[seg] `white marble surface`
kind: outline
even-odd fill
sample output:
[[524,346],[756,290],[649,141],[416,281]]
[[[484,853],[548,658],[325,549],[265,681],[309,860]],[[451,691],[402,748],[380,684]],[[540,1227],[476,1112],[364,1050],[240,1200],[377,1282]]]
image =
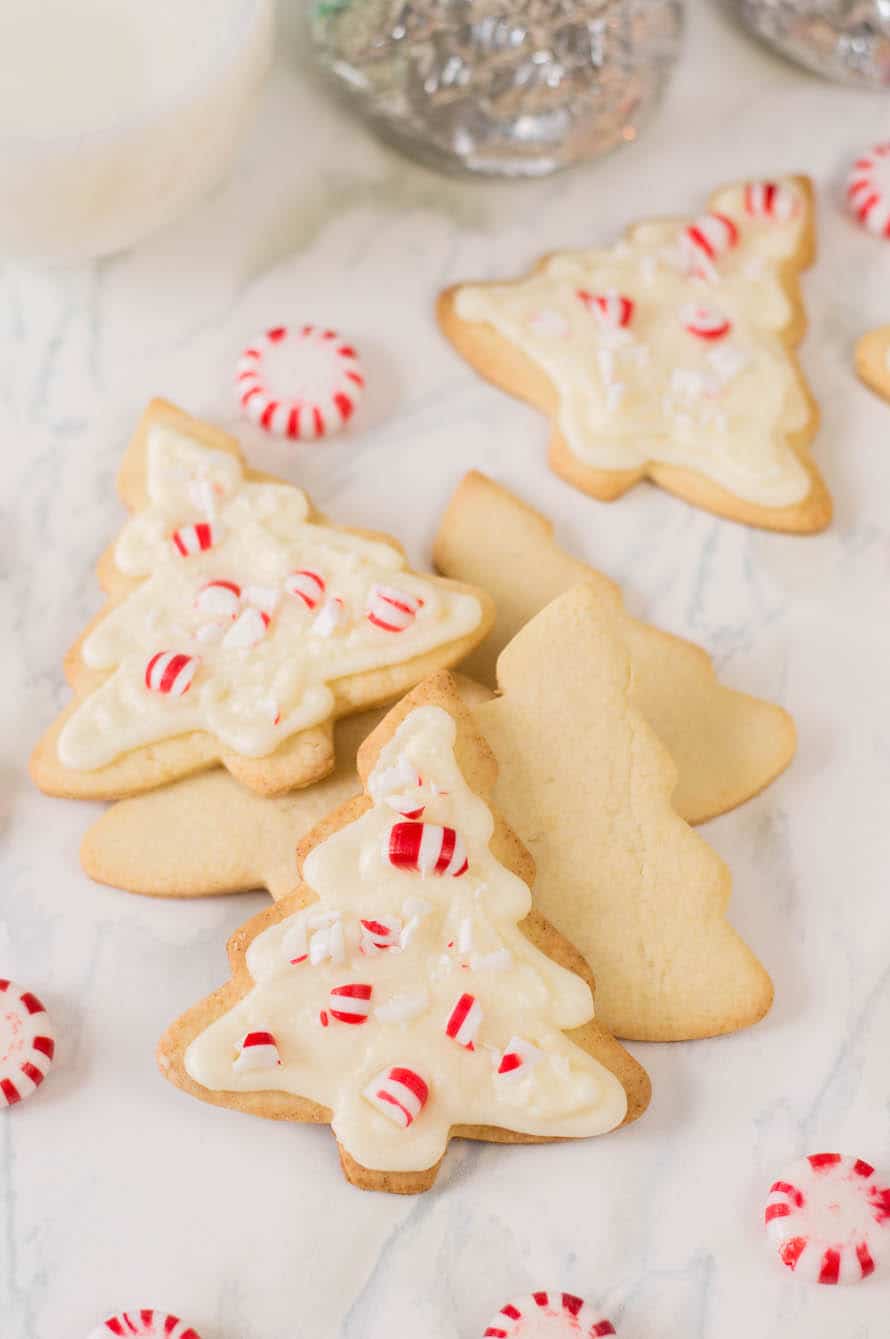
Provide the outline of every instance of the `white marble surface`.
[[[80,1339],[110,1309],[160,1305],[189,1317],[205,1339],[475,1339],[501,1302],[534,1286],[560,1286],[596,1298],[628,1339],[881,1339],[887,1332],[890,1274],[852,1289],[800,1286],[768,1256],[759,1219],[766,1186],[788,1158],[825,1147],[857,1152],[890,1170],[890,896],[890,754],[888,577],[890,573],[890,410],[857,383],[850,368],[854,337],[890,317],[890,249],[855,229],[837,203],[847,160],[890,128],[888,102],[819,83],[755,47],[708,4],[697,3],[666,107],[636,147],[606,162],[537,186],[486,186],[439,179],[383,150],[306,79],[290,40],[233,181],[185,221],[133,252],[81,272],[0,269],[2,556],[0,971],[29,984],[50,1004],[62,1038],[53,1078],[32,1102],[0,1118],[0,1331],[4,1339]],[[302,483],[341,521],[396,531],[419,561],[427,557],[437,514],[465,468],[481,466],[557,517],[566,542],[623,582],[632,609],[710,647],[729,682],[784,700],[800,725],[800,752],[790,772],[760,798],[705,830],[735,872],[732,917],[776,977],[777,1003],[765,1025],[729,1040],[636,1050],[653,1075],[654,1104],[637,1127],[590,1144],[527,1150],[454,1145],[435,1191],[415,1201],[359,1194],[342,1181],[328,1131],[263,1123],[191,1102],[160,1080],[152,1047],[169,1019],[225,977],[225,936],[263,902],[259,896],[165,905],[93,886],[78,872],[77,844],[93,808],[39,797],[25,776],[29,747],[65,698],[60,655],[100,602],[91,564],[122,518],[111,487],[122,445],[145,399],[156,392],[233,425],[232,358],[256,327],[305,315],[341,326],[363,348],[372,388],[353,434],[325,448],[278,449],[253,430],[243,434],[251,460]],[[452,279],[511,273],[545,249],[608,237],[642,212],[684,210],[721,180],[797,169],[812,172],[820,189],[820,259],[805,288],[813,324],[802,355],[825,413],[816,451],[837,503],[835,526],[821,538],[763,536],[706,516],[647,486],[612,507],[594,503],[552,478],[544,464],[545,424],[532,412],[478,382],[439,339],[430,314],[435,290]]]

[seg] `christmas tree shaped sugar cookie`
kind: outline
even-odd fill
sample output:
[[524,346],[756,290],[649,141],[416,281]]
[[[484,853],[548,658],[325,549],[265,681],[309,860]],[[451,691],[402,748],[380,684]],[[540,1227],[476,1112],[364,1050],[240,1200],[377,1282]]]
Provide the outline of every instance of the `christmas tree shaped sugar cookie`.
[[769,1010],[773,990],[768,975],[725,917],[732,882],[725,864],[678,815],[670,802],[677,775],[672,761],[631,700],[631,663],[621,637],[614,601],[586,583],[555,599],[519,633],[498,659],[499,698],[478,707],[473,716],[500,764],[493,800],[531,851],[537,866],[536,906],[580,949],[597,976],[597,1015],[615,1035],[636,1040],[673,1041],[727,1033],[756,1022]]
[[334,527],[320,520],[299,488],[248,471],[234,439],[158,400],[149,407],[125,456],[119,480],[121,495],[133,514],[98,570],[109,601],[65,660],[76,698],[36,748],[32,761],[33,778],[46,792],[76,797],[111,798],[146,790],[221,762],[241,782],[262,794],[276,794],[324,776],[332,766],[331,720],[394,698],[434,670],[458,661],[485,633],[494,615],[485,593],[411,572],[398,545],[388,537]]
[[494,599],[497,612],[494,628],[465,663],[466,672],[485,684],[495,684],[495,663],[502,649],[545,604],[581,581],[590,581],[603,601],[613,605],[633,668],[632,699],[672,757],[679,776],[672,804],[689,823],[699,823],[736,806],[762,790],[790,763],[795,747],[795,726],[783,708],[730,689],[719,683],[710,658],[699,646],[632,618],[622,610],[620,589],[609,579],[564,551],[553,539],[553,524],[510,492],[478,472],[470,472],[459,485],[441,521],[434,548],[436,566],[445,576],[484,586]]
[[700,217],[640,222],[613,247],[550,255],[527,277],[506,283],[460,284],[442,295],[438,309],[442,330],[471,364],[495,384],[535,405],[551,418],[550,462],[556,473],[600,500],[615,499],[645,477],[698,506],[752,525],[797,532],[818,531],[830,522],[831,499],[807,447],[817,428],[817,410],[793,354],[806,324],[797,279],[814,254],[812,188],[804,177],[789,177],[776,182],[746,182],[718,190]]
[[346,1176],[356,1185],[410,1194],[430,1187],[451,1135],[504,1143],[601,1134],[640,1114],[648,1099],[648,1079],[631,1057],[593,1021],[592,982],[572,948],[530,907],[534,862],[488,801],[498,767],[445,674],[416,689],[392,711],[362,749],[359,768],[367,791],[336,812],[308,838],[301,853],[303,882],[294,894],[250,922],[230,941],[231,982],[174,1023],[160,1045],[160,1066],[172,1081],[203,1100],[271,1118],[332,1123]]
[[890,325],[874,329],[861,336],[856,345],[855,362],[857,372],[862,381],[872,390],[885,399],[890,401]]

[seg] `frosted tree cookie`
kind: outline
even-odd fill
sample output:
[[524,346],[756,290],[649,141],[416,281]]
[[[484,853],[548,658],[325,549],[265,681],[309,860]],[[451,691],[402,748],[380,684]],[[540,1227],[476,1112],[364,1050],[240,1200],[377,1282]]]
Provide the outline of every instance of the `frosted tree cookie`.
[[592,979],[572,947],[530,907],[535,863],[489,802],[498,766],[445,674],[417,688],[390,713],[361,749],[359,765],[365,791],[320,824],[301,847],[302,881],[296,892],[251,921],[229,941],[232,980],[173,1024],[159,1046],[160,1067],[174,1083],[203,1100],[271,1118],[331,1123],[347,1179],[364,1188],[413,1193],[430,1188],[451,1136],[521,1143],[604,1134],[643,1112],[650,1092],[645,1072],[593,1019]]
[[302,490],[247,470],[234,439],[159,400],[149,407],[124,458],[119,481],[121,496],[133,514],[99,566],[99,578],[110,599],[65,659],[75,699],[45,735],[32,757],[32,776],[47,793],[86,798],[114,798],[154,788],[221,762],[240,782],[262,794],[278,794],[322,777],[333,767],[332,720],[393,699],[436,669],[457,662],[485,635],[494,615],[484,592],[411,572],[397,543],[385,536],[334,527],[316,515]]
[[735,807],[766,787],[791,762],[796,744],[793,720],[781,707],[727,688],[718,681],[710,657],[698,646],[635,619],[622,610],[620,589],[606,577],[566,552],[554,541],[552,523],[507,490],[476,471],[460,483],[442,519],[435,541],[434,556],[437,569],[448,577],[484,586],[494,599],[497,612],[494,628],[465,663],[466,672],[485,684],[494,684],[496,657],[525,624],[549,602],[581,581],[589,581],[603,600],[612,603],[633,667],[632,699],[672,757],[678,773],[673,805],[685,820],[696,824]]
[[523,279],[501,283],[460,284],[443,293],[438,306],[441,328],[463,356],[490,381],[541,409],[551,420],[550,461],[555,472],[600,500],[613,500],[646,477],[698,506],[739,521],[775,530],[806,532],[824,529],[831,517],[831,499],[808,449],[819,415],[794,354],[806,324],[797,275],[813,259],[813,193],[806,177],[790,177],[774,182],[737,183],[714,193],[707,212],[695,218],[645,221],[636,225],[613,247],[550,255]]

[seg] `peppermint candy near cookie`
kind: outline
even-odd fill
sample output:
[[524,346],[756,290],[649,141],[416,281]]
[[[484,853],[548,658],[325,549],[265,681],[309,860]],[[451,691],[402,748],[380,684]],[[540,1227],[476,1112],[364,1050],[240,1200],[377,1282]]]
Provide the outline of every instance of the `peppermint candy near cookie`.
[[334,330],[311,324],[269,328],[256,338],[244,351],[236,369],[236,382],[241,408],[249,419],[273,434],[294,440],[313,441],[339,432],[352,417],[365,386],[365,381],[356,350]]
[[0,1107],[11,1107],[33,1095],[44,1080],[52,1065],[55,1053],[55,1032],[44,1005],[33,992],[22,989],[9,980],[0,979]]
[[92,1331],[88,1339],[168,1339],[201,1339],[196,1331],[183,1320],[166,1312],[153,1309],[134,1309],[111,1315]]
[[877,236],[890,237],[890,140],[876,145],[856,160],[848,178],[846,194],[849,206],[856,218],[868,231]]
[[783,1264],[804,1280],[828,1285],[858,1282],[872,1274],[881,1258],[890,1256],[890,1183],[879,1178],[872,1165],[861,1159],[833,1153],[819,1153],[797,1160],[772,1185],[763,1216],[767,1233]]
[[572,1294],[553,1291],[537,1291],[508,1303],[502,1307],[483,1333],[483,1339],[563,1339],[601,1339],[617,1334],[612,1323],[603,1317],[585,1300]]

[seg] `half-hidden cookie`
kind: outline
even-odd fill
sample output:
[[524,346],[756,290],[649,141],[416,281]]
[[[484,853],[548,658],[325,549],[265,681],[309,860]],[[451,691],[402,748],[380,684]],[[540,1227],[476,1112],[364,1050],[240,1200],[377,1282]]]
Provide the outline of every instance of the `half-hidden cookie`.
[[867,333],[857,341],[855,353],[855,366],[860,379],[870,388],[885,399],[890,400],[890,326],[883,326]]
[[109,600],[65,659],[75,699],[45,735],[32,756],[32,778],[48,793],[80,798],[116,798],[160,786],[221,762],[243,785],[272,796],[323,777],[333,766],[332,720],[395,698],[436,669],[457,662],[485,635],[494,614],[486,593],[410,571],[398,543],[385,536],[331,526],[316,515],[302,490],[248,470],[235,440],[160,400],[149,406],[122,463],[120,495],[134,514],[99,565],[99,578]]
[[498,766],[445,673],[421,685],[393,709],[361,749],[359,764],[365,792],[336,811],[307,838],[300,851],[303,881],[296,892],[251,921],[229,941],[232,980],[173,1024],[159,1046],[160,1068],[174,1083],[206,1101],[270,1118],[331,1123],[347,1178],[362,1188],[412,1193],[430,1188],[451,1136],[524,1143],[604,1133],[641,1114],[649,1099],[646,1073],[593,1019],[592,978],[577,953],[530,905],[535,862],[489,802]]
[[505,646],[543,606],[581,581],[591,582],[601,599],[612,604],[632,663],[632,700],[671,755],[677,770],[677,787],[672,801],[680,816],[696,824],[733,808],[765,788],[792,760],[796,742],[793,720],[781,707],[724,687],[717,678],[710,657],[699,646],[637,620],[622,610],[620,589],[605,576],[568,554],[553,540],[553,524],[504,488],[478,472],[470,472],[459,485],[441,521],[434,545],[435,566],[447,577],[484,586],[494,599],[497,612],[493,629],[462,668],[482,683],[495,684],[495,661]]
[[697,506],[745,523],[776,530],[806,532],[824,529],[831,517],[831,499],[808,448],[817,428],[818,411],[793,353],[806,325],[797,276],[814,254],[813,189],[804,176],[740,184],[719,189],[700,218],[642,221],[612,247],[546,256],[527,277],[506,283],[460,284],[443,293],[438,306],[441,328],[458,350],[484,377],[547,413],[552,423],[549,456],[552,468],[569,482],[601,500],[613,500],[646,477]]
[[[225,769],[215,768],[164,787],[114,803],[88,828],[81,846],[81,864],[93,880],[135,893],[157,896],[192,897],[267,889],[276,901],[293,891],[298,879],[296,846],[325,816],[362,791],[355,764],[359,747],[386,714],[383,708],[342,719],[333,726],[336,760],[333,771],[321,781],[278,797],[262,797],[244,789]],[[462,700],[469,705],[491,698],[491,692],[461,675],[454,676]]]
[[476,708],[473,717],[499,761],[493,796],[496,805],[530,849],[538,871],[536,906],[575,944],[596,972],[598,1016],[615,1035],[635,1040],[668,1041],[699,1038],[733,1031],[757,1022],[769,1010],[773,991],[769,976],[725,917],[732,881],[723,860],[678,816],[671,803],[677,773],[672,761],[634,703],[631,691],[631,663],[622,635],[622,618],[609,591],[603,596],[588,582],[555,599],[516,636],[497,661],[500,697]]

